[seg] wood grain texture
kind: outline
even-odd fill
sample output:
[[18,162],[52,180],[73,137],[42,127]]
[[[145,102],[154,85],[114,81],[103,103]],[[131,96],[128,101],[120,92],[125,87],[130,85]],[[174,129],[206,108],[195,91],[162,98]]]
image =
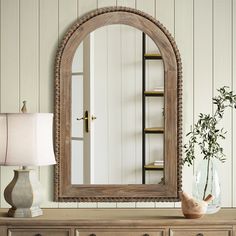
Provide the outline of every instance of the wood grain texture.
[[[59,41],[62,40],[63,37],[65,33],[71,25],[73,21],[77,19],[78,15],[78,13],[77,0],[73,0],[68,2],[67,0],[59,0],[59,6],[58,4],[59,11],[58,20],[59,22],[58,27]],[[69,207],[67,208],[77,207],[77,203],[59,203],[59,207]]]
[[232,232],[232,230],[228,229],[209,229],[204,229],[198,228],[200,229],[175,229],[170,231],[170,236],[203,236],[201,235],[208,236],[216,236],[214,235],[221,236],[231,236]]
[[30,236],[34,235],[37,236],[41,235],[52,236],[71,236],[70,229],[44,229],[40,228],[30,229],[15,229],[13,228],[8,230],[8,236]]
[[4,235],[3,236],[7,235],[7,228],[8,227],[0,226],[0,235]]
[[96,230],[81,230],[77,229],[76,232],[76,236],[90,236],[94,235],[99,236],[136,236],[163,236],[163,231],[161,230],[155,230],[155,232],[154,232],[151,230],[144,230],[146,231],[138,230],[109,230],[109,231],[94,229]]
[[[157,21],[153,18],[139,11],[133,9],[120,7],[100,9],[89,14],[80,19],[68,32],[65,36],[58,50],[55,68],[55,121],[56,119],[55,134],[56,141],[55,152],[57,157],[58,163],[55,174],[55,199],[61,201],[131,201],[141,201],[166,200],[178,199],[178,191],[181,187],[181,167],[179,164],[181,154],[180,150],[181,142],[181,127],[182,117],[181,112],[182,106],[181,97],[182,93],[181,68],[182,70],[179,52],[173,39],[166,29]],[[71,150],[70,141],[70,115],[70,106],[71,102],[70,93],[70,84],[71,64],[75,50],[86,35],[97,28],[102,26],[117,23],[126,24],[140,29],[149,35],[159,48],[162,55],[165,68],[165,91],[166,97],[165,116],[165,162],[165,186],[156,185],[155,190],[152,185],[143,186],[135,185],[131,186],[121,185],[99,186],[88,186],[86,185],[74,186],[70,184],[71,174],[71,165],[70,154]],[[76,187],[79,187],[79,192]]]
[[0,226],[9,225],[15,228],[27,228],[31,227],[36,228],[50,228],[49,226],[60,229],[63,228],[75,227],[79,229],[105,229],[107,230],[116,228],[120,230],[129,229],[137,230],[142,228],[149,229],[162,229],[169,226],[173,229],[192,230],[211,230],[216,231],[219,229],[231,230],[236,223],[235,215],[236,215],[235,209],[221,209],[218,213],[210,215],[206,215],[202,218],[198,219],[185,219],[180,209],[167,209],[143,209],[116,209],[114,212],[114,209],[43,209],[43,215],[36,218],[29,218],[21,219],[6,217],[7,209],[0,209]]

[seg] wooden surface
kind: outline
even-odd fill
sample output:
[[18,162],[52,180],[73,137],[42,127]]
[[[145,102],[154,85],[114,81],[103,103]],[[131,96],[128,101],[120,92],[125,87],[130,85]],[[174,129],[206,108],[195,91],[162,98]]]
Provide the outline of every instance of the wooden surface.
[[70,236],[70,230],[66,229],[43,229],[39,228],[35,229],[21,229],[17,228],[19,229],[9,229],[8,232],[8,236]]
[[140,230],[114,230],[106,232],[107,231],[101,230],[96,230],[95,232],[91,230],[89,231],[82,231],[78,229],[77,231],[76,229],[76,236],[163,236],[163,233],[160,229],[160,231],[156,230],[155,232],[147,230],[144,231]]
[[81,228],[90,226],[97,227],[113,227],[120,226],[131,228],[149,226],[158,227],[163,226],[186,226],[190,227],[197,226],[195,227],[211,225],[213,227],[215,225],[225,225],[225,227],[230,224],[236,224],[236,209],[221,209],[218,213],[211,215],[206,215],[199,219],[185,219],[180,209],[104,209],[43,209],[43,216],[35,218],[27,218],[21,219],[6,217],[7,209],[0,209],[0,225],[31,226],[64,225],[71,226],[75,225]]
[[198,228],[200,229],[194,229],[196,230],[190,229],[181,229],[171,230],[170,232],[170,236],[217,236],[231,236],[231,230],[229,229],[224,229],[226,228],[220,229],[209,229],[211,230],[206,229],[202,229]]

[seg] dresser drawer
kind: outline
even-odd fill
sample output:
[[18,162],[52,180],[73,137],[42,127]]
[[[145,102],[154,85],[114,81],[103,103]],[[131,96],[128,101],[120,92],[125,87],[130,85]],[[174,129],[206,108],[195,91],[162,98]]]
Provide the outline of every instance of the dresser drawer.
[[231,236],[231,230],[227,229],[171,229],[170,232],[170,236]]
[[8,236],[70,236],[70,230],[68,229],[55,229],[57,228],[49,229],[33,228],[31,229],[15,228],[13,229],[8,229]]
[[84,231],[76,230],[76,236],[164,236],[163,231],[144,231],[126,230],[127,231],[121,230],[123,231],[117,230],[110,230],[96,231],[98,230],[90,231]]

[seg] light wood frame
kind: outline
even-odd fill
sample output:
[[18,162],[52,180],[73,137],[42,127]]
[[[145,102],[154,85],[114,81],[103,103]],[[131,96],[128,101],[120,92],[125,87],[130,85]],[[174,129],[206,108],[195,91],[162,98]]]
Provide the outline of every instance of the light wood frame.
[[[55,186],[55,201],[81,201],[85,202],[92,201],[109,201],[123,202],[128,201],[175,201],[179,200],[179,194],[182,184],[181,180],[182,174],[181,162],[182,132],[182,69],[180,55],[175,42],[173,38],[163,25],[158,21],[152,17],[140,11],[134,9],[123,7],[106,7],[90,12],[80,19],[68,30],[59,47],[57,52],[55,66],[55,152],[57,163],[55,167],[55,176],[54,180]],[[165,180],[165,184],[161,185],[156,184],[144,185],[139,184],[125,185],[71,185],[71,143],[70,139],[71,135],[71,74],[72,62],[75,51],[86,35],[100,27],[111,24],[123,24],[135,27],[148,35],[158,47],[162,56],[164,65],[165,95],[164,145],[165,167],[164,176]]]

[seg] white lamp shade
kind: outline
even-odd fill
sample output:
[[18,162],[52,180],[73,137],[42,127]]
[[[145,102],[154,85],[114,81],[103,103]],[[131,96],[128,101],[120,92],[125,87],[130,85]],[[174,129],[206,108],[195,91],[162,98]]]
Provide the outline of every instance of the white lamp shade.
[[6,113],[4,114],[0,114],[0,165],[27,166],[36,166],[49,165],[56,164],[53,149],[53,138],[52,133],[53,113]]

